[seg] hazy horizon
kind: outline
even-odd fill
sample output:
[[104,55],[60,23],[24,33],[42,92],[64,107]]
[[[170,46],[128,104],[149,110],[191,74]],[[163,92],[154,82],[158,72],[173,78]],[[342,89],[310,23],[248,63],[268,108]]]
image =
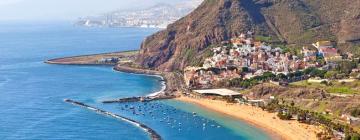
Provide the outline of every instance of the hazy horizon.
[[172,1],[164,0],[120,0],[78,0],[74,1],[70,0],[63,0],[59,1],[51,0],[0,0],[0,21],[70,21],[75,20],[80,17],[88,16],[92,16],[99,15],[103,13],[115,10],[120,10],[141,9],[152,6],[159,3],[176,3],[185,1],[189,0],[170,0]]

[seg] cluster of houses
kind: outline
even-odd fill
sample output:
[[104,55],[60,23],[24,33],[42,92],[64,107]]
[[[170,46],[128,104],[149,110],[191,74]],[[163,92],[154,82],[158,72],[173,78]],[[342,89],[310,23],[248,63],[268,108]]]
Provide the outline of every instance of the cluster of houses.
[[272,72],[276,74],[282,73],[285,74],[299,70],[305,69],[311,67],[323,67],[323,65],[317,62],[317,57],[322,56],[329,64],[333,61],[341,60],[342,58],[337,49],[333,47],[332,43],[329,41],[320,41],[312,45],[318,50],[303,47],[301,53],[304,55],[301,58],[284,51],[280,48],[274,48],[261,42],[255,41],[252,32],[240,35],[239,37],[233,38],[229,41],[224,41],[222,47],[217,47],[212,49],[213,53],[213,56],[205,60],[202,67],[187,67],[184,71],[184,77],[186,84],[190,87],[196,87],[207,88],[216,82],[226,79],[238,78],[240,77],[247,79],[257,76],[261,76],[265,72]]
[[334,47],[330,41],[320,41],[313,44],[313,45],[317,50],[316,54],[323,57],[327,63],[328,62],[338,61],[342,60],[342,57],[338,51],[338,49],[334,48]]

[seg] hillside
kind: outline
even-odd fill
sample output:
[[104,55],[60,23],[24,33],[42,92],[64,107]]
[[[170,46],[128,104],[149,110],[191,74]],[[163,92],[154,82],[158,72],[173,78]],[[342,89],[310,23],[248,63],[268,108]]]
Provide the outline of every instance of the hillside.
[[168,28],[146,38],[142,45],[137,61],[143,67],[156,69],[164,71],[171,71],[181,69],[189,65],[193,61],[202,59],[202,55],[206,55],[207,48],[212,44],[216,44],[247,31],[253,31],[258,36],[267,36],[271,37],[271,42],[276,43],[280,43],[291,44],[291,46],[297,46],[308,45],[318,40],[330,40],[338,42],[338,46],[344,51],[360,52],[359,47],[355,47],[360,44],[360,10],[357,6],[360,2],[359,0],[319,0],[315,1],[311,0],[205,0],[197,9],[185,17],[168,26]]

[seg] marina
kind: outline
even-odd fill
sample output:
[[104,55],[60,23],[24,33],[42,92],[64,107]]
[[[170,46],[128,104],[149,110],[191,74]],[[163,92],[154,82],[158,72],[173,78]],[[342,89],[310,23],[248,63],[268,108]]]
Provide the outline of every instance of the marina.
[[85,104],[81,102],[76,101],[69,99],[65,99],[64,101],[71,104],[87,108],[88,109],[96,112],[100,114],[112,117],[118,119],[122,120],[131,124],[142,129],[143,131],[147,132],[150,136],[152,140],[160,140],[162,139],[160,135],[155,132],[154,130],[147,126],[141,123],[126,117],[121,116],[116,114],[99,109]]
[[[194,105],[173,100],[153,100],[146,102],[102,103],[103,100],[130,97],[144,97],[158,95],[160,90],[164,94],[174,92],[173,88],[180,84],[172,76],[163,75],[164,81],[160,77],[148,76],[157,73],[133,74],[115,71],[111,68],[103,66],[97,67],[90,65],[48,65],[41,62],[53,58],[63,58],[69,56],[76,56],[65,60],[73,62],[79,60],[86,57],[90,60],[102,60],[92,56],[75,57],[80,54],[92,54],[125,50],[133,50],[143,38],[154,31],[139,29],[129,29],[109,30],[105,29],[89,30],[65,25],[31,26],[31,28],[41,28],[35,31],[25,31],[20,28],[13,29],[13,35],[3,35],[4,41],[0,43],[4,45],[14,42],[17,43],[6,48],[2,53],[0,77],[1,101],[1,114],[7,117],[2,117],[0,139],[87,139],[92,140],[117,138],[135,140],[151,139],[148,132],[134,124],[102,112],[96,113],[99,109],[134,120],[149,127],[164,139],[178,140],[189,139],[221,139],[225,137],[230,140],[241,139],[251,139],[268,140],[267,134],[260,130],[235,119],[229,118],[222,114],[214,113],[198,107]],[[64,99],[72,99],[96,108],[76,107],[68,104]],[[27,59],[20,59],[12,54],[16,53]],[[10,30],[12,26],[5,28],[1,31]],[[114,44],[103,44],[103,42],[114,42]],[[103,39],[99,33],[107,35]],[[83,42],[90,39],[95,42]],[[74,37],[73,32],[79,33]],[[43,39],[49,41],[44,44]],[[18,35],[22,38],[13,38]],[[164,83],[167,88],[164,92]],[[135,35],[129,37],[129,33]]]

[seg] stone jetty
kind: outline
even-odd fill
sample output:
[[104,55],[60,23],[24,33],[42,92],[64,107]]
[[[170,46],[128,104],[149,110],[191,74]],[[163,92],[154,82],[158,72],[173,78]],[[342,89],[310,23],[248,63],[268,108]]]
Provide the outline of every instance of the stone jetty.
[[144,131],[149,134],[152,140],[162,140],[161,136],[159,134],[149,127],[141,123],[136,121],[129,118],[118,115],[111,112],[109,112],[93,107],[85,104],[81,102],[76,101],[69,99],[65,99],[64,101],[68,103],[70,103],[77,106],[84,107],[88,109],[96,112],[100,114],[112,117],[129,123],[135,126],[140,128]]
[[172,99],[177,97],[176,96],[170,95],[169,96],[165,95],[160,95],[158,96],[150,96],[136,97],[120,98],[121,99],[109,100],[103,101],[101,102],[106,104],[111,103],[119,103],[136,102],[148,102],[158,100]]

